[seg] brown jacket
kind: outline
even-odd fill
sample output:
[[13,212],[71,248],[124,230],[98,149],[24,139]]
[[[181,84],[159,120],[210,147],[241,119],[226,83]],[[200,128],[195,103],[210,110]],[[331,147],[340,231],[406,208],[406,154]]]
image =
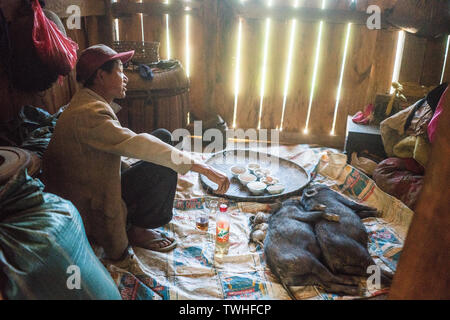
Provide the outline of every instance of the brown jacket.
[[[121,126],[111,106],[102,98],[90,89],[84,88],[75,94],[68,107],[60,116],[43,161],[43,180],[46,185],[46,191],[56,194],[73,202],[81,214],[88,237],[104,249],[109,258],[116,259],[120,257],[128,245],[126,230],[127,209],[121,197],[121,176],[120,169],[122,156],[140,159],[168,167],[179,173],[184,174],[191,169],[192,164],[189,156],[149,134],[137,134],[130,130]],[[177,164],[172,161],[172,155],[184,160],[181,164]]]

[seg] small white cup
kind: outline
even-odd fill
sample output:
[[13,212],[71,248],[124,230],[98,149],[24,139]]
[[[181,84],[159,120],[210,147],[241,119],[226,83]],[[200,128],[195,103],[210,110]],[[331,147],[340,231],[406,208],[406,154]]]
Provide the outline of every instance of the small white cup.
[[249,182],[247,186],[250,192],[255,195],[262,195],[264,192],[267,186],[265,183],[257,181],[253,181],[255,182]]
[[268,185],[267,190],[271,195],[280,194],[285,190],[285,186],[282,184],[277,184],[269,186]]
[[250,163],[247,165],[247,169],[252,173],[253,173],[257,170],[260,169],[260,165],[256,163]]
[[242,174],[238,175],[238,178],[241,183],[246,186],[248,183],[253,182],[257,180],[257,177],[255,175],[247,173]]
[[235,165],[230,168],[230,172],[232,173],[233,177],[237,177],[241,174],[243,174],[247,173],[247,169],[243,166],[239,165]]

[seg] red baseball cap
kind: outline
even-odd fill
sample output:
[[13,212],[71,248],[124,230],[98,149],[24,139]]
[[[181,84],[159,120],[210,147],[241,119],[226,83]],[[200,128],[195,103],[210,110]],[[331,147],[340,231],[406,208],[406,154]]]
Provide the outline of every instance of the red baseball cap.
[[103,44],[99,44],[87,48],[81,52],[76,67],[77,76],[77,80],[83,83],[89,79],[94,73],[98,69],[105,63],[112,60],[120,59],[124,64],[131,60],[135,52],[134,50],[126,52],[118,53],[114,50],[107,46]]

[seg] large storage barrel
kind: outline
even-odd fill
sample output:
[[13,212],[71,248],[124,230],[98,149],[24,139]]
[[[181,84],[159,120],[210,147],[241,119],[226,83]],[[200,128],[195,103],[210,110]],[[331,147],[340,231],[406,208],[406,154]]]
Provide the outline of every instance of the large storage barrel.
[[37,155],[30,151],[23,149],[14,147],[0,146],[0,185],[4,184],[13,176],[19,171],[25,168],[27,169],[30,176],[33,176],[39,172],[41,162]]
[[118,113],[118,117],[122,125],[129,128],[137,133],[145,132],[149,133],[155,129],[162,128],[172,131],[178,128],[182,128],[186,126],[187,116],[189,109],[189,80],[181,64],[177,64],[169,69],[153,69],[154,77],[152,80],[146,80],[142,78],[137,70],[125,70],[126,74],[129,79],[126,98],[116,101],[122,106],[122,110]]

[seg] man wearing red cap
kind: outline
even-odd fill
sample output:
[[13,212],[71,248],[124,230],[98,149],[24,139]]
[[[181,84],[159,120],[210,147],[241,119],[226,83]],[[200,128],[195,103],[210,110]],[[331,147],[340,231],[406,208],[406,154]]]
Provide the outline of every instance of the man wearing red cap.
[[[123,65],[132,58],[134,51],[119,53],[104,45],[96,45],[86,49],[81,53],[77,65],[77,80],[85,86],[75,94],[66,110],[60,116],[43,161],[43,178],[48,192],[52,192],[72,201],[80,211],[89,240],[103,247],[108,258],[115,260],[122,259],[126,254],[130,245],[158,251],[168,251],[176,246],[175,239],[153,230],[169,222],[172,217],[173,203],[177,181],[177,173],[184,174],[191,170],[204,175],[217,184],[219,193],[225,193],[230,185],[226,175],[205,164],[194,160],[186,153],[171,146],[171,134],[166,130],[158,130],[150,134],[145,133],[139,134],[121,126],[114,112],[114,98],[125,98],[128,79],[123,72]],[[132,167],[121,172],[121,155],[142,160]]]

